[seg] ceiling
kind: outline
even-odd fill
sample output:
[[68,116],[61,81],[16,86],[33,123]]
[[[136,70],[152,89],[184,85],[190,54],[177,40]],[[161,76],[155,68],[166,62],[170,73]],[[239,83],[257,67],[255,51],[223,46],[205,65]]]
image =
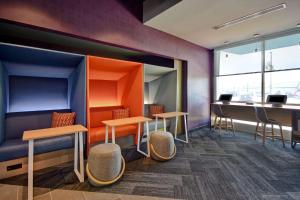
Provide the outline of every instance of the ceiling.
[[[147,25],[194,43],[210,49],[224,45],[225,40],[231,43],[253,38],[253,34],[267,35],[278,32],[295,28],[298,23],[300,23],[300,0],[222,0],[186,0],[180,2],[154,17],[145,23]],[[245,21],[241,23],[223,29],[215,30],[213,27],[255,12],[277,5],[283,3],[287,3],[287,8],[256,18]]]

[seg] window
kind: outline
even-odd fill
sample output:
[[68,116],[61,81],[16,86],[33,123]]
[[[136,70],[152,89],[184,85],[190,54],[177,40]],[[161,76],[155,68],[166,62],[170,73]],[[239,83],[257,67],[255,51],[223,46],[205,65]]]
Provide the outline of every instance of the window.
[[287,70],[289,71],[285,71],[269,72],[265,73],[265,100],[267,97],[267,95],[272,94],[281,94],[286,95],[288,96],[287,101],[287,103],[291,103],[295,104],[300,103],[300,70]]
[[219,61],[220,59],[219,66],[218,75],[223,75],[236,74],[243,73],[256,72],[260,72],[261,70],[261,43],[259,42],[255,42],[257,43],[253,43],[245,45],[227,49],[221,50],[219,53]]
[[233,94],[232,101],[261,101],[261,50],[262,42],[258,42],[245,45],[222,50],[218,52],[219,64],[217,69],[216,78],[216,89],[217,99],[220,94],[224,93],[228,93]]
[[296,34],[288,36],[287,36],[269,40],[268,39],[265,43],[265,71],[273,71],[278,70],[293,69],[297,68],[300,69],[300,34]]
[[[294,104],[300,104],[300,33],[284,36],[260,41],[215,51],[216,62],[215,68],[216,94],[215,98],[216,100],[221,93],[229,93],[233,94],[233,101],[248,101],[261,102],[264,98],[264,102],[269,94],[283,94],[288,96],[287,103]],[[262,89],[264,86],[264,94]]]
[[300,41],[300,34],[294,34],[292,35],[286,36],[268,40],[266,40],[265,45],[265,83],[265,100],[269,94],[283,94],[288,96],[287,103],[300,104]]
[[233,94],[232,102],[233,101],[253,101],[257,102],[261,101],[261,74],[259,73],[255,73],[251,74],[234,75],[228,76],[221,76],[217,77],[216,81],[217,85],[217,98],[218,98],[220,94]]

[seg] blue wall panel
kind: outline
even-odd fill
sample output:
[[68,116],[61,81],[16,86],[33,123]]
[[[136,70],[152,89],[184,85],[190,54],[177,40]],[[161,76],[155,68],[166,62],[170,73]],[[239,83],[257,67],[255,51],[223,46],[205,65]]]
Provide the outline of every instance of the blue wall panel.
[[28,64],[20,63],[8,62],[4,61],[3,64],[7,70],[9,76],[10,75],[21,76],[42,77],[46,77],[51,78],[49,77],[58,78],[68,78],[76,66],[68,67],[55,66],[45,65],[40,65]]
[[68,97],[67,99],[68,91],[68,80],[60,78],[47,78],[33,77],[13,76],[9,76],[9,112],[16,112],[33,111],[46,110],[69,109],[68,104]]
[[22,46],[7,44],[0,44],[0,59],[3,61],[16,63],[20,63],[34,65],[54,66],[67,67],[75,67],[81,62],[82,58],[82,56],[74,54],[43,49],[35,48],[33,48]]
[[5,86],[5,70],[1,62],[0,63],[0,144],[4,141],[5,135],[5,123],[4,125],[5,119],[6,103]]
[[76,112],[76,123],[84,125],[86,125],[86,74],[85,59],[83,59],[81,63],[78,66],[69,79],[69,82],[72,82],[71,87],[72,85],[71,92],[71,99],[70,97],[72,111]]

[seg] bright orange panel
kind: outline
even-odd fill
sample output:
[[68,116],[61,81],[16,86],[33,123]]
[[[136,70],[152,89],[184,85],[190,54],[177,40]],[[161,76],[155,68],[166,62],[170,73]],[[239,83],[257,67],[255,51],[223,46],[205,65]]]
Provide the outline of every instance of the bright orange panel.
[[90,80],[90,84],[89,93],[90,94],[89,99],[90,103],[90,107],[101,106],[107,106],[118,105],[121,103],[117,101],[117,83],[116,81],[98,80]]
[[[112,119],[112,111],[115,109],[125,107],[129,107],[131,116],[141,116],[143,112],[143,79],[142,64],[138,63],[118,60],[91,56],[88,56],[87,61],[87,78],[88,82],[87,95],[87,103],[88,107],[87,116],[89,132],[88,133],[88,143],[87,148],[89,149],[90,144],[104,140],[103,134],[105,133],[102,121]],[[118,127],[116,130],[116,137],[122,137],[134,133],[136,136],[137,130],[137,126],[131,126]],[[137,142],[137,138],[135,138],[135,142]]]
[[90,69],[90,74],[89,79],[92,80],[112,80],[116,81],[123,77],[124,76],[128,74],[128,72],[113,72],[109,71],[99,70],[92,69],[91,71]]
[[125,89],[126,92],[124,92],[122,103],[125,107],[129,107],[130,108],[131,116],[138,116],[142,115],[143,111],[143,76],[142,65],[138,66],[134,71],[129,74],[127,86]]
[[132,71],[136,66],[140,65],[140,63],[133,62],[120,60],[105,58],[92,56],[88,56],[89,61],[91,70],[97,70],[109,72],[120,72],[118,73],[128,72]]
[[112,106],[110,107],[106,107],[90,108],[90,127],[93,128],[98,126],[102,126],[105,125],[101,121],[108,120],[112,119],[112,112],[115,108],[116,109],[124,108],[121,106]]
[[[91,127],[90,133],[91,141],[93,141],[93,143],[103,141],[105,140],[105,126],[98,126],[100,127],[92,128]],[[136,126],[130,125],[127,126],[117,127],[115,131],[115,135],[117,139],[118,138],[130,135],[135,135],[136,131]],[[111,133],[112,135],[111,129],[109,129],[109,139],[111,139]]]

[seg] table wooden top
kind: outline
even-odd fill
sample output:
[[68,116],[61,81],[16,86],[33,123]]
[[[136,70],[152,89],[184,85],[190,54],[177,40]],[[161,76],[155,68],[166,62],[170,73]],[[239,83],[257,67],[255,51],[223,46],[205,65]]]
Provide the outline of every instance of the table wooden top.
[[76,132],[84,132],[88,131],[87,128],[81,125],[71,125],[73,126],[69,126],[50,128],[40,129],[24,131],[23,136],[23,140],[32,140],[45,138],[61,136],[75,133]]
[[161,118],[171,118],[179,116],[188,115],[188,113],[184,112],[165,112],[167,113],[154,114],[153,116]]
[[102,121],[102,123],[108,126],[114,127],[117,126],[122,126],[127,125],[140,123],[149,121],[153,121],[151,120],[153,119],[141,116],[136,116],[138,117],[121,118],[123,119],[108,120]]
[[258,104],[260,103],[249,104],[238,102],[223,103],[221,102],[215,102],[210,104],[216,105],[233,106],[241,106],[252,107],[256,107],[273,108],[281,109],[294,110],[299,110],[300,112],[300,106],[294,105],[286,105],[278,106],[274,106],[271,104]]

